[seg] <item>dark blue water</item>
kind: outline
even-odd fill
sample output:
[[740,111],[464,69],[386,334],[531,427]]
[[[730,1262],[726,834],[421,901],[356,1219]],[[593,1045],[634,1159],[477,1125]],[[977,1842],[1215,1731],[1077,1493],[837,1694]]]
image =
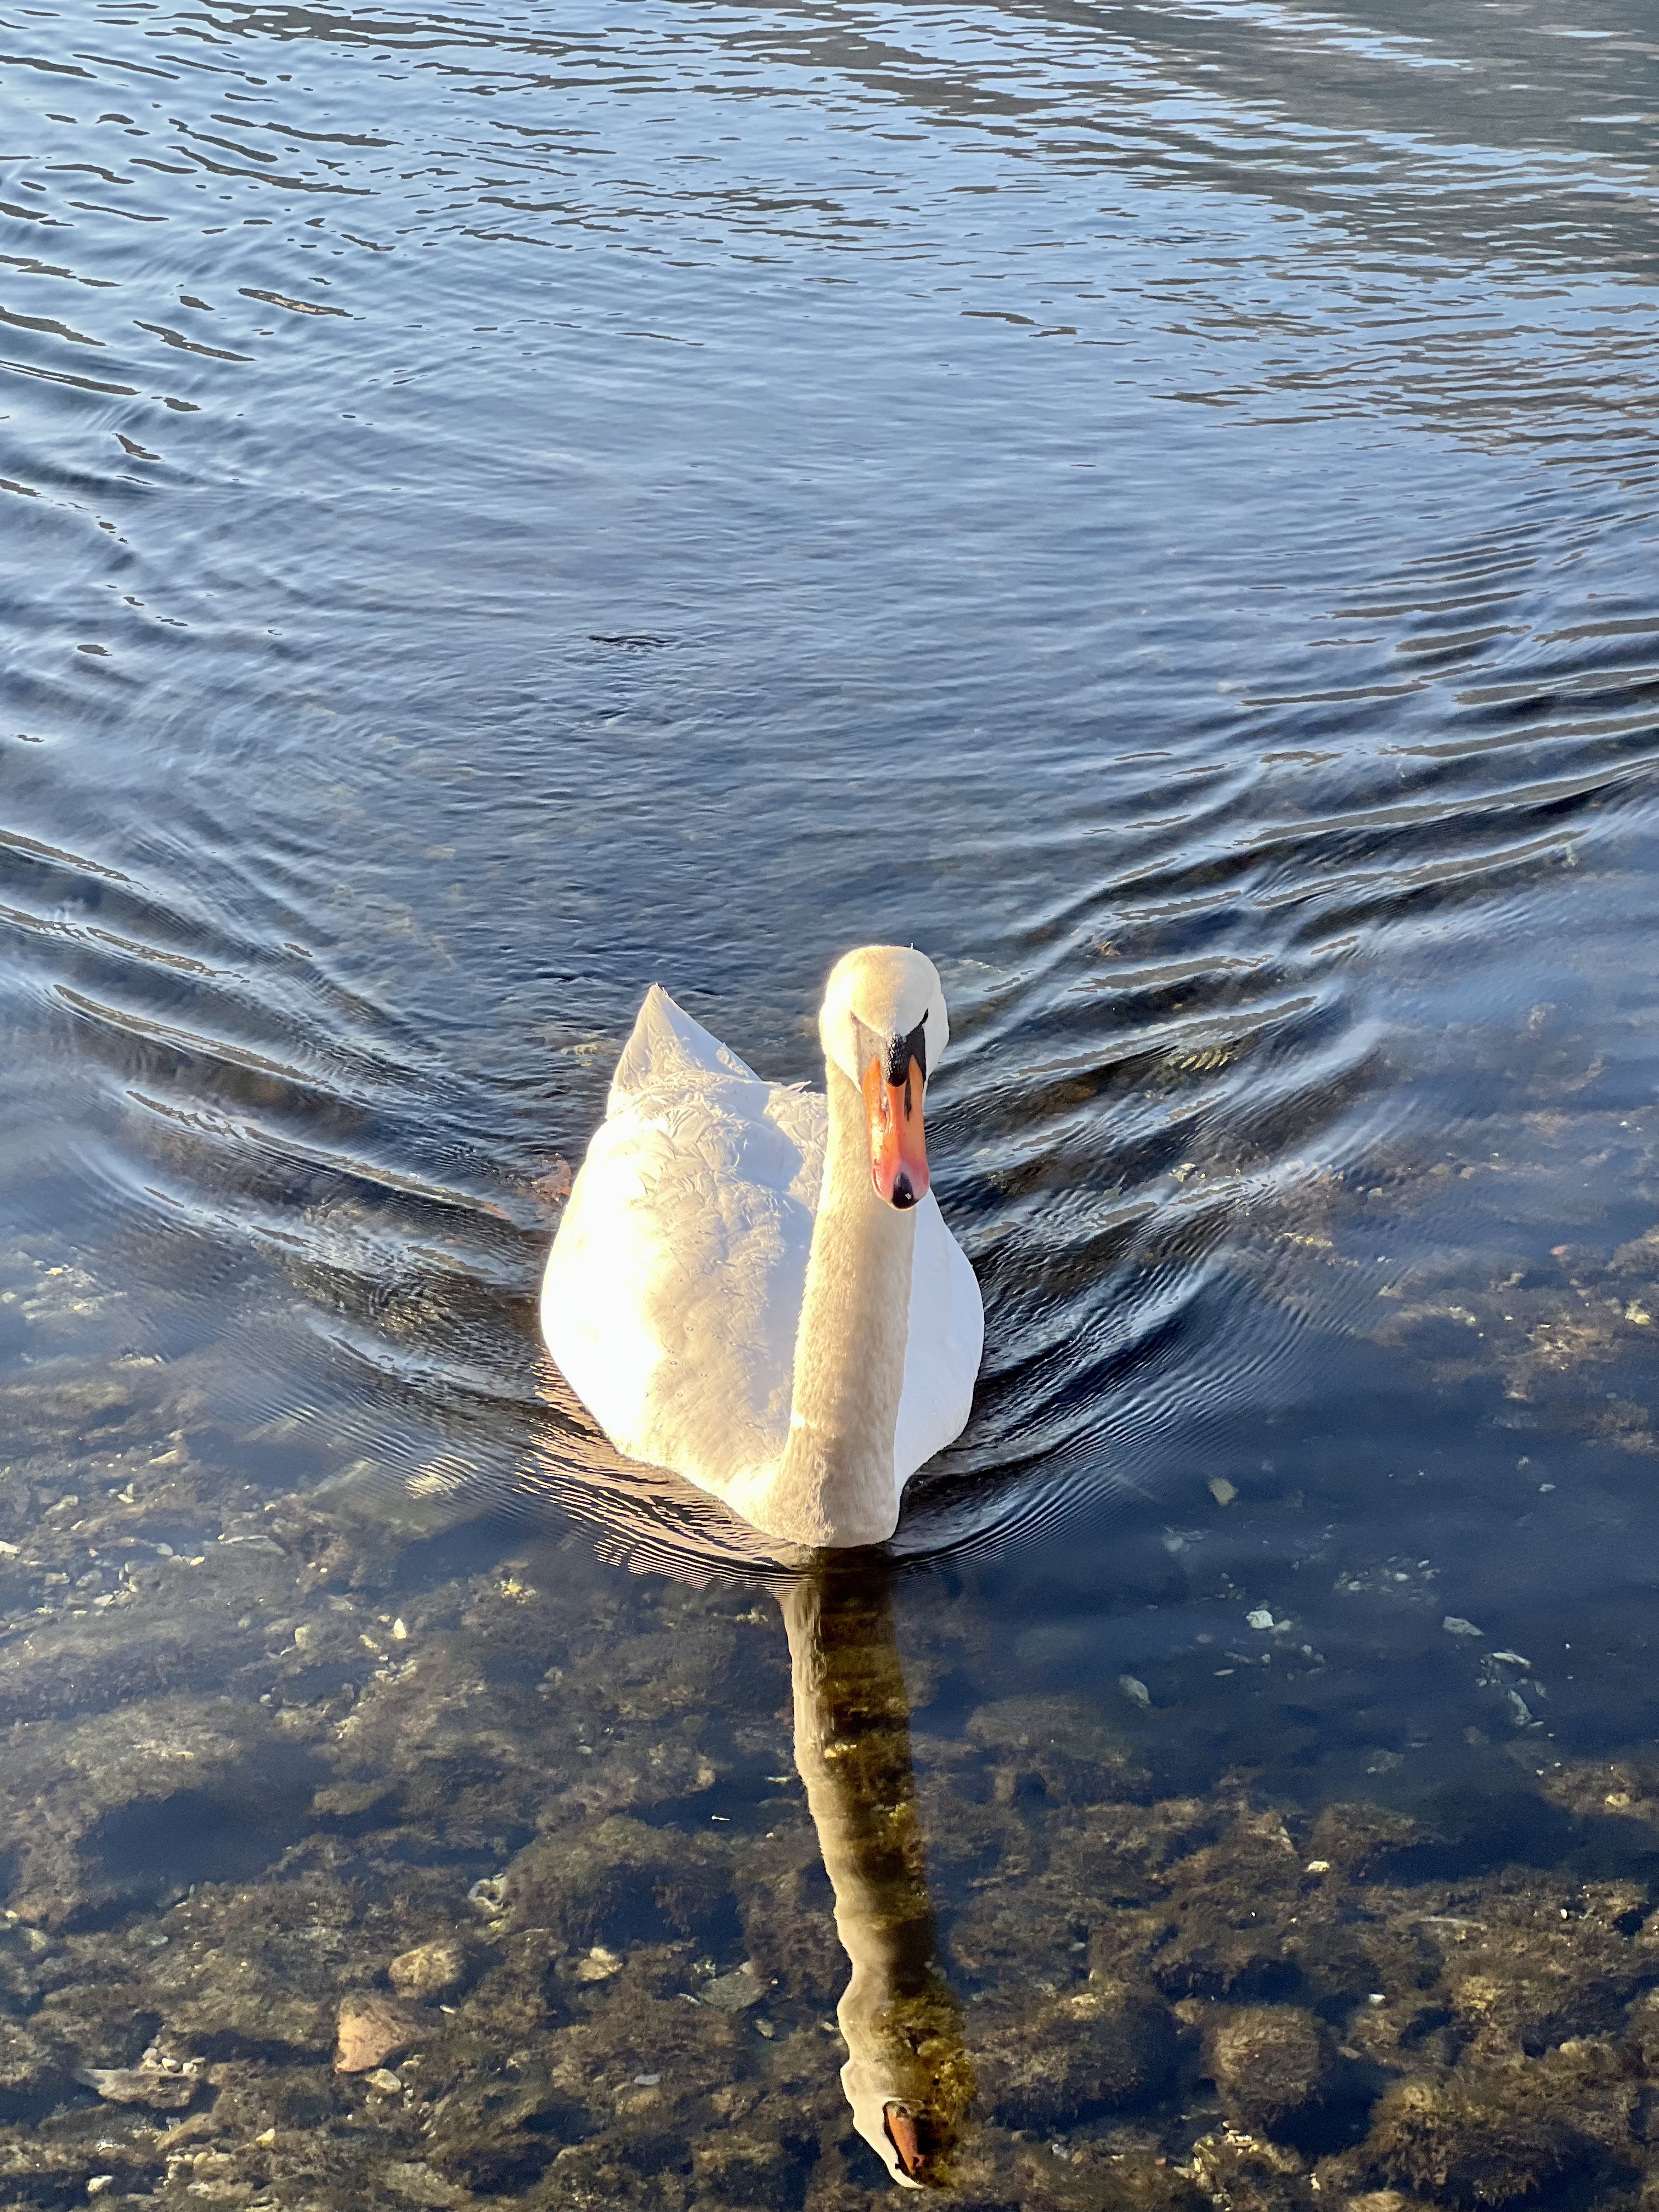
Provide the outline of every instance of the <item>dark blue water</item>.
[[[1658,1193],[1659,609],[1652,358],[1659,46],[1630,0],[1482,5],[455,8],[149,7],[11,8],[0,76],[0,683],[4,1382],[148,1376],[157,1448],[194,1422],[238,1501],[324,1498],[409,1553],[417,1580],[530,1544],[614,1577],[620,1638],[653,1567],[717,1565],[691,1506],[617,1497],[592,1480],[532,1328],[535,1277],[637,1002],[655,979],[768,1074],[815,1079],[817,989],[848,945],[915,940],[939,963],[957,1036],[931,1126],[937,1188],[986,1291],[987,1360],[973,1426],[910,1492],[895,1605],[931,1729],[952,1741],[993,1688],[1082,1699],[1155,1746],[1168,1786],[1204,1793],[1241,1763],[1286,1802],[1468,1786],[1650,1744]],[[26,1544],[46,1488],[88,1483],[87,1424],[65,1414],[8,1534]],[[224,1502],[199,1472],[173,1544]],[[88,1711],[129,1694],[89,1667]]]

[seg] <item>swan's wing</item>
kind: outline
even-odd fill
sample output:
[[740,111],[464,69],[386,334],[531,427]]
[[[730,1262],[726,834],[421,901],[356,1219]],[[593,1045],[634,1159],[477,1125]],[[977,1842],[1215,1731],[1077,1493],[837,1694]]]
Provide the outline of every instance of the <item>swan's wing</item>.
[[559,1368],[622,1453],[675,1470],[720,1495],[738,1478],[775,1464],[787,1437],[795,1338],[823,1170],[826,1109],[823,1097],[765,1085],[654,988],[619,1064],[609,1115],[595,1136],[571,1194],[543,1283],[542,1333]]
[[653,984],[641,1006],[632,1032],[613,1073],[606,1113],[612,1114],[639,1093],[698,1088],[707,1082],[732,1075],[754,1083],[760,1080],[742,1060],[682,1010],[659,984]]
[[967,1422],[983,1346],[983,1316],[979,1288],[971,1266],[944,1221],[935,1197],[930,1192],[917,1208],[904,1375],[895,1438],[895,1476],[900,1491],[911,1474],[955,1439]]

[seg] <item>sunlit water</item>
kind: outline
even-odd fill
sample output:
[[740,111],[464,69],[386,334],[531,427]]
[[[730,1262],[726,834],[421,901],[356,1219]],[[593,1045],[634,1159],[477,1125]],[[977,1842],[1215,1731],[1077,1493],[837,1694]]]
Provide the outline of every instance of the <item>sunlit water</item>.
[[[693,1503],[600,1491],[533,1333],[536,1273],[639,998],[656,979],[765,1073],[816,1080],[816,991],[848,944],[914,940],[939,963],[956,1038],[929,1121],[936,1187],[985,1289],[988,1354],[971,1428],[910,1492],[895,1606],[927,1739],[948,1745],[986,1697],[1061,1692],[1092,1704],[1171,1787],[1203,1793],[1242,1770],[1288,1805],[1365,1793],[1396,1802],[1650,1744],[1659,1262],[1659,783],[1653,342],[1659,43],[1635,6],[726,7],[641,0],[607,11],[131,5],[9,9],[0,105],[4,647],[0,793],[6,1383],[102,1371],[153,1379],[159,1425],[216,1438],[227,1498],[317,1498],[395,1546],[383,1593],[526,1557],[546,1590],[608,1582],[620,1650],[659,1570],[721,1571]],[[92,1482],[86,1433],[64,1422],[61,1487]],[[40,1634],[40,1591],[18,1592],[12,1634]],[[93,1663],[70,1702],[119,1709]],[[27,1544],[39,1472],[6,1533]]]

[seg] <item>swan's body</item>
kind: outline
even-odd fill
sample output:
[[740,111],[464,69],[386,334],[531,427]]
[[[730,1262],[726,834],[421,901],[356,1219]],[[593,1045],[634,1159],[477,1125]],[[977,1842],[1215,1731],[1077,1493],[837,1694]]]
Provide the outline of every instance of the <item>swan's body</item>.
[[[810,1546],[880,1541],[892,1532],[906,1479],[959,1433],[967,1419],[983,1339],[975,1277],[928,1192],[921,1147],[921,1084],[932,1038],[935,1065],[946,1032],[936,975],[921,956],[874,948],[840,963],[824,1004],[828,1097],[764,1082],[653,986],[617,1067],[606,1113],[574,1183],[543,1283],[541,1326],[553,1358],[620,1452],[682,1474],[769,1535]],[[915,1090],[914,1137],[885,1127],[880,1076],[902,1067],[902,1083],[887,1086],[901,1125]],[[873,1039],[877,1061],[862,1087],[848,1069]]]

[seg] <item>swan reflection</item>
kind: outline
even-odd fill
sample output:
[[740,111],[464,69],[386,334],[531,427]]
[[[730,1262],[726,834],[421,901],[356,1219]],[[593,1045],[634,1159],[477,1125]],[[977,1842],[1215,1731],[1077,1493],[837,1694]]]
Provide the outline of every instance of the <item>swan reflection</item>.
[[941,2184],[957,2130],[975,2087],[957,2002],[939,1967],[910,1749],[908,1702],[896,1643],[890,1583],[884,1573],[866,1567],[817,1569],[777,1589],[791,1652],[795,1756],[835,1899],[836,1929],[852,1968],[836,2015],[849,2054],[841,2076],[856,2128],[902,2186]]
[[[506,1502],[529,1513],[553,1503],[601,1531],[599,1557],[639,1575],[661,1574],[696,1586],[723,1576],[769,1589],[782,1612],[791,1660],[795,1759],[834,1898],[835,1924],[851,1969],[836,2016],[848,2054],[841,2078],[855,2127],[901,2187],[941,2186],[975,2084],[957,2002],[939,1966],[909,1738],[909,1703],[896,1641],[890,1565],[869,1555],[796,1553],[793,1575],[756,1547],[751,1531],[671,1473],[627,1462],[609,1449],[552,1371],[539,1379],[550,1419],[532,1467],[521,1469]],[[329,1489],[328,1500],[426,1539],[477,1514],[487,1486],[462,1466],[452,1479],[435,1468],[416,1482],[365,1468]]]

